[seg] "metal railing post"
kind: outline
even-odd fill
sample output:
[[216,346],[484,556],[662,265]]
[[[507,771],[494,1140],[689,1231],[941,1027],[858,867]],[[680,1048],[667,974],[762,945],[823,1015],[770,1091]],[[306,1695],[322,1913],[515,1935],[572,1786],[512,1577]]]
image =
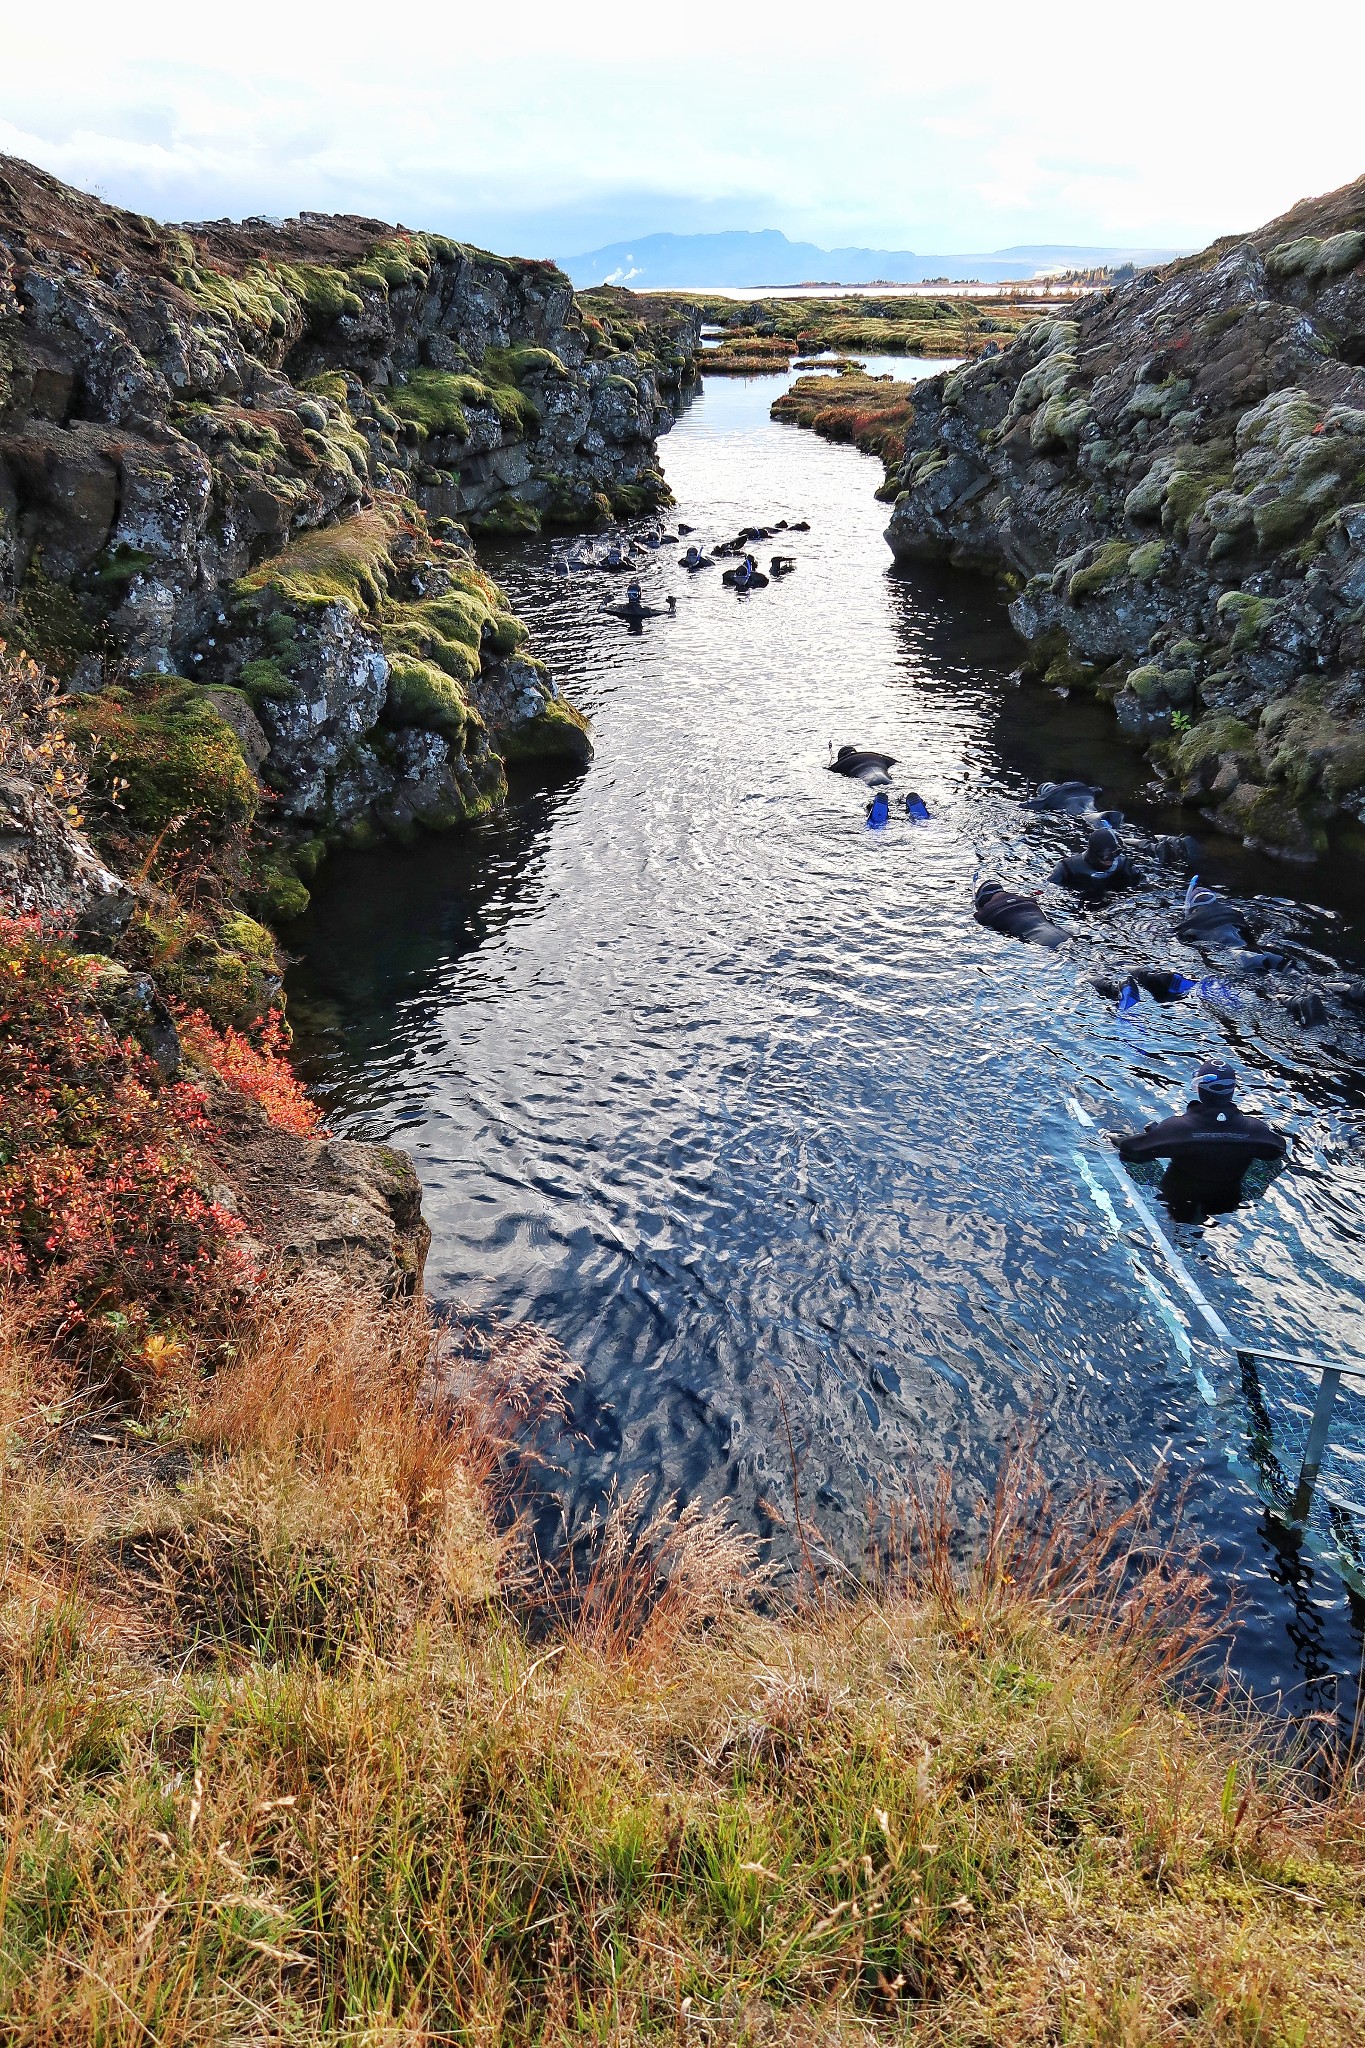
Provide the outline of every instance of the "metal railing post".
[[1342,1376],[1341,1368],[1324,1367],[1316,1396],[1299,1477],[1290,1511],[1290,1519],[1294,1524],[1303,1525],[1307,1522],[1318,1477],[1321,1460],[1328,1441],[1332,1416]]

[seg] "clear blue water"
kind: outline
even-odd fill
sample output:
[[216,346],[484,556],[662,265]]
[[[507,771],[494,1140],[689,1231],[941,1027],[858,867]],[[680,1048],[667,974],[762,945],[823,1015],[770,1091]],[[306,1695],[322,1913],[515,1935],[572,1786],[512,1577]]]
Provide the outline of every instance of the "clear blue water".
[[[767,417],[783,378],[712,381],[662,446],[677,511],[707,545],[746,524],[808,518],[793,577],[743,598],[675,567],[679,546],[648,565],[646,596],[678,595],[678,613],[634,635],[599,609],[620,591],[603,575],[554,576],[548,541],[509,551],[495,565],[562,684],[593,717],[597,759],[579,778],[520,793],[508,811],[464,835],[331,862],[292,941],[291,1003],[309,1069],[338,1128],[397,1137],[418,1159],[434,1239],[427,1280],[436,1297],[543,1323],[585,1368],[584,1440],[567,1458],[560,1508],[572,1525],[615,1483],[647,1475],[656,1498],[722,1498],[780,1545],[792,1502],[791,1425],[803,1496],[831,1550],[856,1559],[879,1503],[947,1460],[966,1521],[1015,1432],[1036,1423],[1046,1464],[1063,1481],[1101,1474],[1128,1490],[1163,1462],[1190,1487],[1192,1532],[1238,1612],[1234,1659],[1255,1690],[1294,1709],[1339,1705],[1360,1662],[1361,1636],[1342,1583],[1278,1530],[1242,1467],[1253,1432],[1243,1390],[1215,1374],[1208,1401],[1077,1170],[1070,1095],[1116,1132],[1177,1105],[1197,1058],[1222,1047],[1238,1062],[1249,1099],[1294,1136],[1294,1165],[1257,1205],[1175,1233],[1230,1320],[1300,1347],[1359,1357],[1365,1163],[1358,1047],[1296,1030],[1270,1009],[1184,1006],[1120,1022],[1087,975],[1133,954],[1175,959],[1167,935],[1184,876],[1158,880],[1114,913],[1066,912],[1082,936],[1060,957],[1005,941],[972,922],[971,883],[985,871],[1034,890],[1078,830],[1021,808],[1038,779],[1087,774],[1145,830],[1190,822],[1153,811],[1144,766],[1098,707],[1016,681],[1020,653],[993,589],[956,576],[891,574],[875,462]],[[1358,876],[1281,868],[1210,839],[1205,873],[1311,944],[1360,956]],[[868,831],[862,789],[826,772],[829,747],[848,740],[897,755],[896,787],[921,790],[934,823]]]

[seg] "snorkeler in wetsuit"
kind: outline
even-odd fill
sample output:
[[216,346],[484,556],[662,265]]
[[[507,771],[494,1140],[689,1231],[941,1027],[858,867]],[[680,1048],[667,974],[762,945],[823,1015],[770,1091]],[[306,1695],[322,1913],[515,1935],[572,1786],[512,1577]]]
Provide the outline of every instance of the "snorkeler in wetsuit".
[[998,880],[991,879],[982,882],[975,891],[974,914],[977,921],[1002,934],[1051,949],[1067,944],[1070,934],[1051,922],[1034,897],[1009,892]]
[[1118,1141],[1119,1158],[1129,1165],[1168,1161],[1159,1189],[1171,1212],[1182,1220],[1235,1208],[1245,1193],[1260,1193],[1288,1152],[1287,1140],[1264,1120],[1245,1113],[1235,1106],[1236,1078],[1230,1065],[1220,1064],[1203,1069],[1196,1079],[1196,1098],[1181,1112]]
[[1050,883],[1075,890],[1087,896],[1096,897],[1139,883],[1141,878],[1111,826],[1103,821],[1090,834],[1083,852],[1066,856],[1058,863],[1049,877]]

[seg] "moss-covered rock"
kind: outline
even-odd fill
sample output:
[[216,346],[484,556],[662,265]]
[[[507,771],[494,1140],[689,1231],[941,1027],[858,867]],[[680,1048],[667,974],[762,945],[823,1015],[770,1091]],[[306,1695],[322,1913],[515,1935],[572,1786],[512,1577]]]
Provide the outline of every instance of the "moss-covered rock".
[[1166,544],[1160,540],[1155,540],[1134,549],[1127,559],[1127,573],[1138,582],[1150,582],[1159,572],[1166,556]]
[[396,535],[404,523],[400,510],[390,504],[363,511],[335,525],[303,534],[240,579],[233,589],[237,599],[252,598],[270,592],[296,610],[318,609],[339,601],[357,612],[376,612],[386,600],[394,565],[391,552]]
[[115,689],[74,700],[63,709],[64,728],[90,754],[92,790],[111,814],[146,832],[162,832],[179,820],[194,822],[195,830],[214,836],[252,823],[260,801],[261,790],[244,757],[240,738],[197,686],[184,680],[159,678],[148,686]]
[[1096,551],[1091,561],[1073,572],[1067,583],[1067,595],[1072,604],[1079,605],[1088,597],[1098,592],[1127,573],[1131,549],[1127,541],[1115,540],[1105,544]]
[[1365,731],[1334,714],[1325,701],[1323,685],[1307,681],[1291,695],[1275,700],[1261,715],[1258,750],[1271,780],[1284,785],[1296,803],[1318,791],[1334,806],[1365,788]]
[[1239,590],[1226,592],[1217,600],[1217,616],[1232,628],[1231,648],[1235,652],[1244,652],[1255,647],[1278,608],[1278,600],[1259,594]]
[[1324,825],[1301,811],[1286,788],[1279,786],[1271,787],[1251,782],[1239,782],[1214,814],[1221,827],[1263,850],[1285,859],[1311,861],[1326,853],[1328,841]]

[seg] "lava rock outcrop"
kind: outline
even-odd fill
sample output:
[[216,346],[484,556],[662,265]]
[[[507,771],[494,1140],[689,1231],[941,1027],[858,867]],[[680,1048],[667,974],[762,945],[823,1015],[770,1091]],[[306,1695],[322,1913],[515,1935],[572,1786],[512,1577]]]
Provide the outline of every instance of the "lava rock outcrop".
[[524,647],[526,633],[475,556],[473,540],[649,512],[667,497],[654,439],[672,423],[667,398],[689,377],[697,326],[673,315],[646,344],[582,314],[568,281],[552,264],[492,257],[445,238],[346,216],[171,227],[106,206],[11,158],[0,158],[0,635],[37,656],[75,693],[121,695],[133,719],[149,678],[184,678],[194,689],[158,697],[159,740],[168,715],[220,719],[273,799],[271,818],[313,843],[452,824],[499,800],[509,757],[588,757],[587,725]]
[[1305,202],[1265,228],[1081,300],[1067,316],[1039,319],[1001,353],[918,385],[887,539],[899,563],[935,559],[1006,576],[1014,624],[1031,644],[1031,667],[1056,685],[1087,686],[1110,698],[1125,729],[1153,743],[1154,757],[1185,798],[1222,828],[1286,857],[1314,859],[1334,836],[1358,842],[1365,811],[1365,179],[1322,199]]

